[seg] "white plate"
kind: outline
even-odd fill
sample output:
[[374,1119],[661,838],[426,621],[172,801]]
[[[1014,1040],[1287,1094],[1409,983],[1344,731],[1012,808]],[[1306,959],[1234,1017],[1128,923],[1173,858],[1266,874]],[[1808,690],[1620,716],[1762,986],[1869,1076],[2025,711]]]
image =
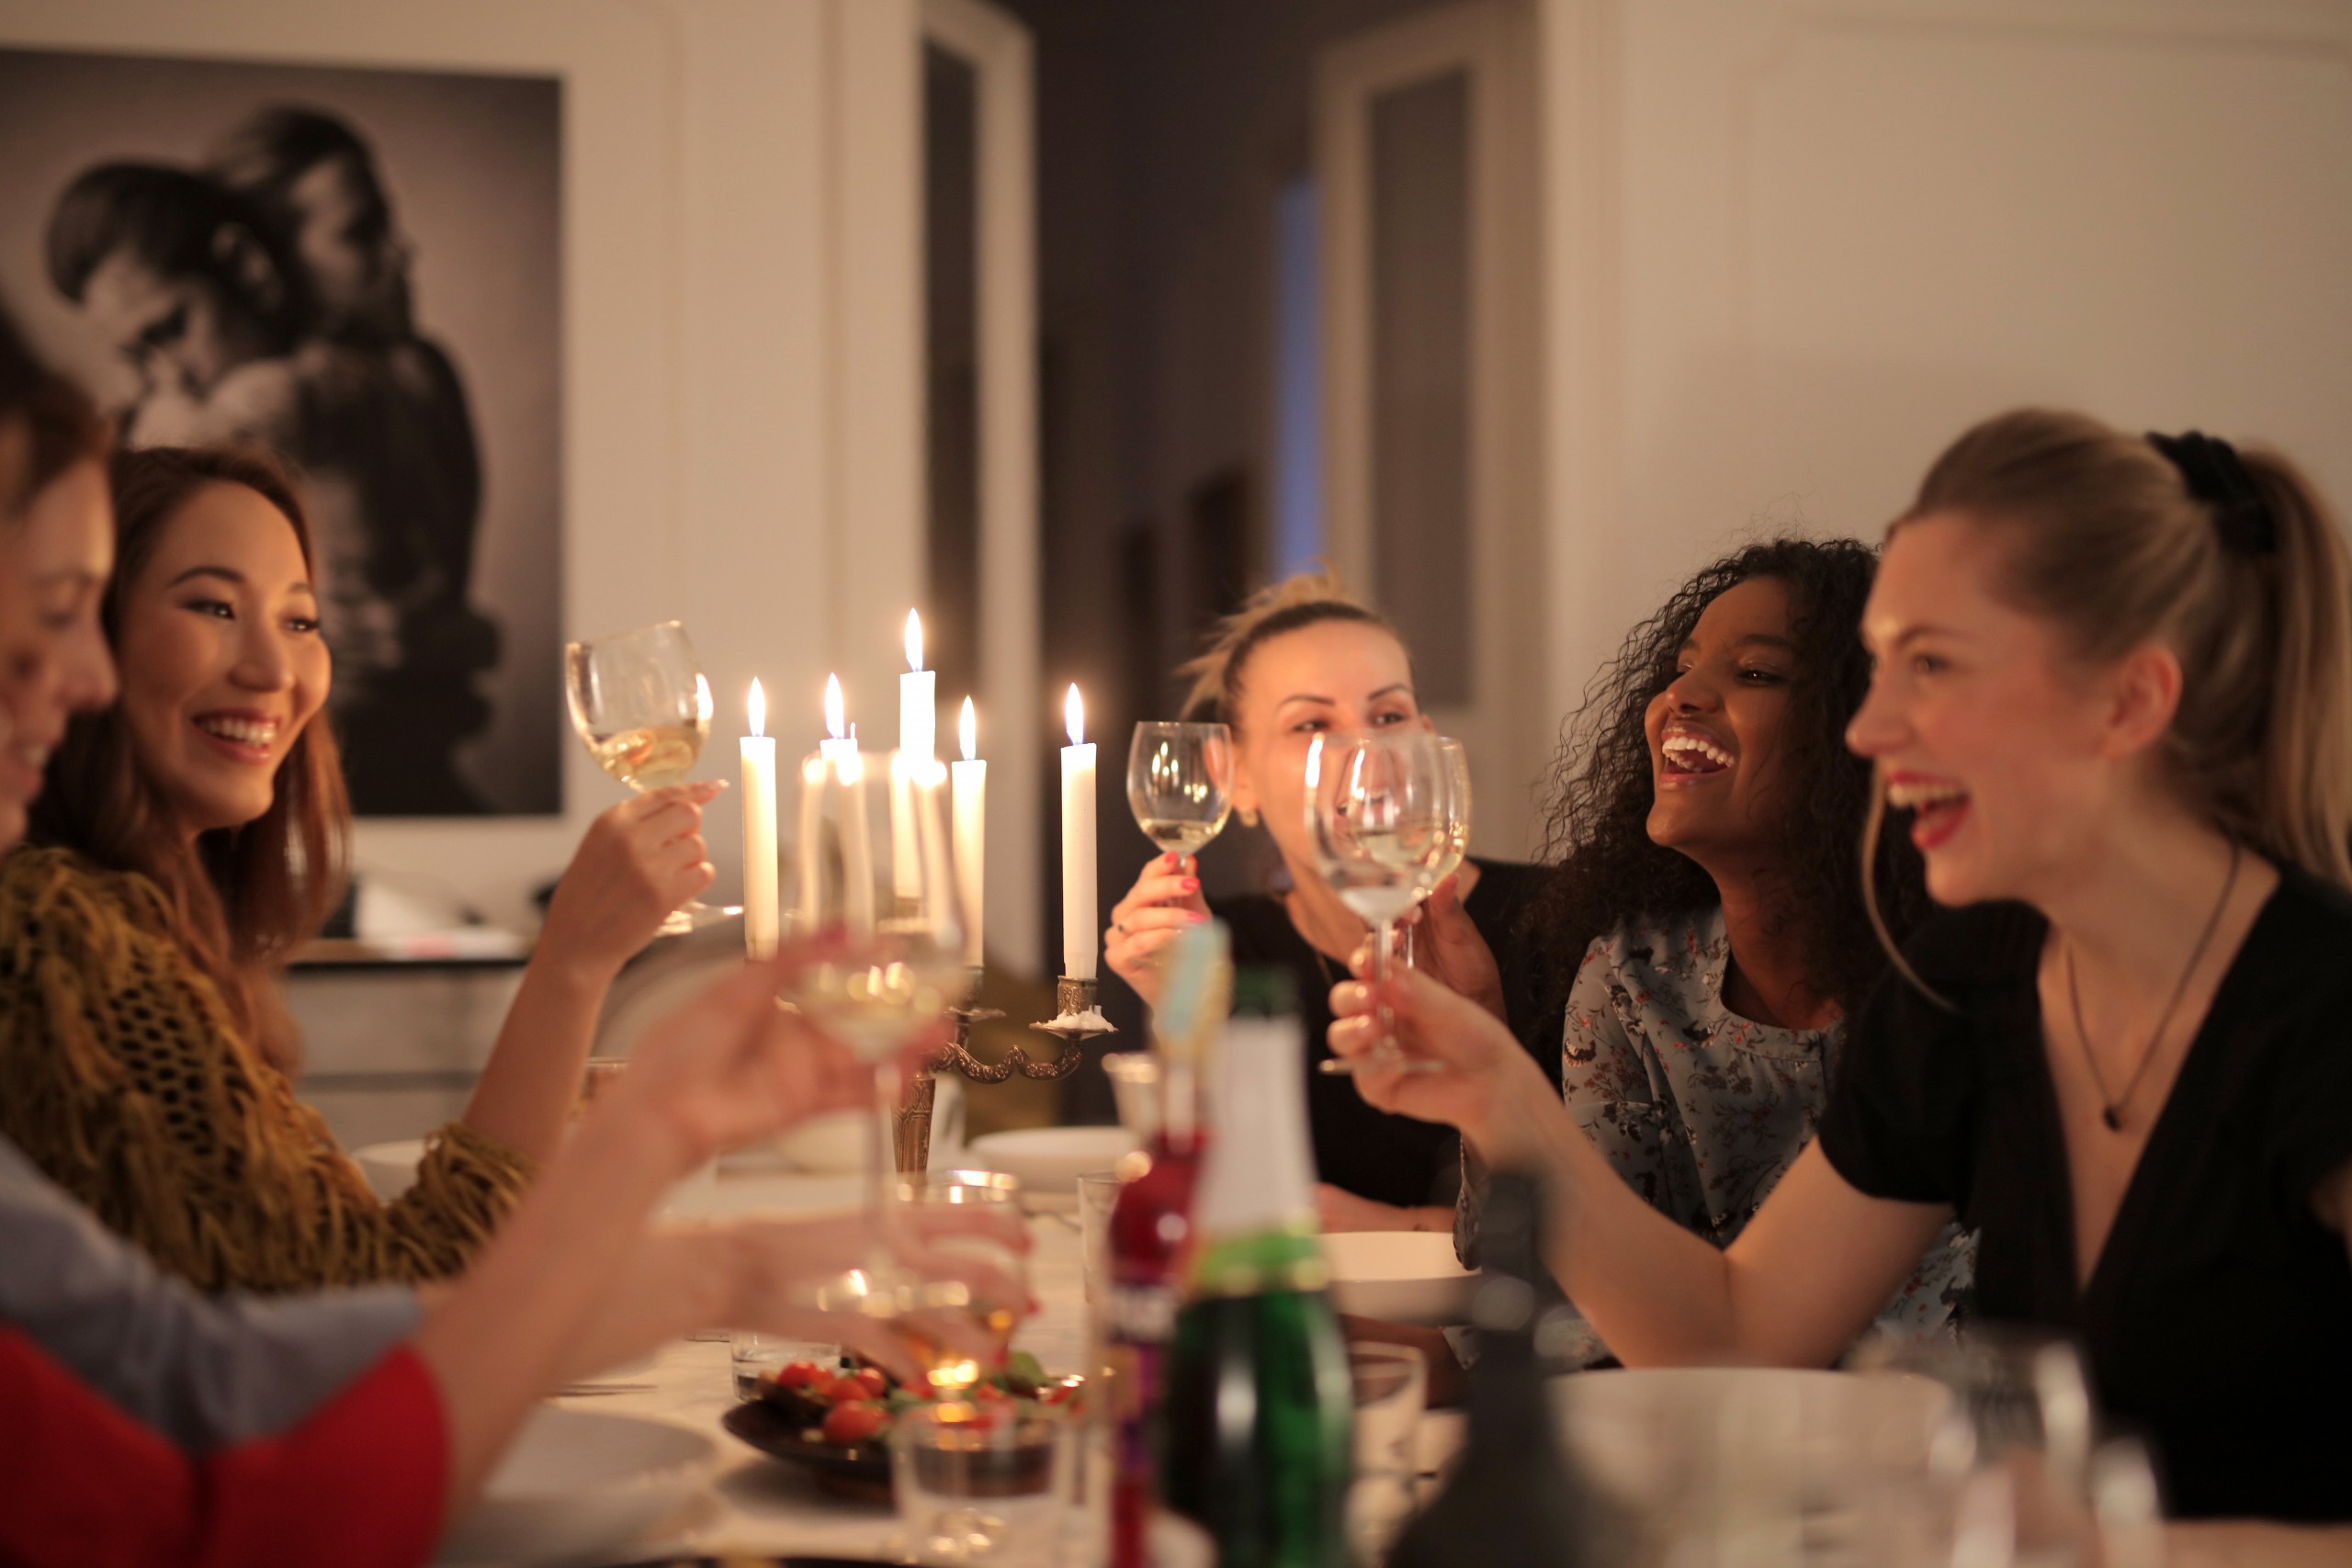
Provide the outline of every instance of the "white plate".
[[1451,1235],[1430,1232],[1374,1231],[1326,1233],[1320,1242],[1331,1272],[1333,1302],[1340,1312],[1384,1321],[1429,1325],[1465,1323],[1476,1275],[1459,1265]]
[[611,1556],[667,1518],[702,1487],[716,1461],[716,1444],[705,1435],[659,1420],[543,1405],[535,1410],[487,1484],[481,1502],[446,1538],[436,1562],[448,1563],[503,1562],[541,1564]]
[[1070,1126],[1022,1129],[989,1134],[971,1141],[962,1158],[966,1165],[1013,1175],[1023,1182],[1024,1203],[1074,1212],[1078,1177],[1112,1168],[1124,1156],[1140,1147],[1141,1140],[1130,1129],[1115,1126]]
[[414,1184],[418,1167],[424,1156],[425,1144],[421,1138],[366,1145],[350,1152],[350,1157],[358,1165],[376,1196],[386,1202],[396,1201]]

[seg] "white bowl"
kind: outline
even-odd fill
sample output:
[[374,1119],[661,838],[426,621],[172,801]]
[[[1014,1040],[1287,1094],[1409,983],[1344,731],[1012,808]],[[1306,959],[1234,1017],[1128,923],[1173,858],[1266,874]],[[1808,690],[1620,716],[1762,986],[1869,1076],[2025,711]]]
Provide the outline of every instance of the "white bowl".
[[413,1185],[425,1151],[424,1139],[412,1139],[365,1145],[350,1152],[350,1157],[357,1164],[376,1196],[387,1203],[397,1200]]
[[1328,1233],[1320,1240],[1330,1274],[1334,1305],[1342,1313],[1390,1322],[1429,1325],[1465,1323],[1476,1274],[1461,1268],[1451,1235],[1430,1232],[1368,1231]]
[[986,1134],[968,1143],[961,1162],[966,1165],[1005,1173],[1021,1179],[1025,1201],[1069,1210],[1075,1209],[1078,1177],[1109,1169],[1142,1145],[1136,1133],[1120,1126],[1066,1126],[1012,1130]]
[[492,1475],[478,1506],[446,1537],[437,1562],[544,1563],[605,1557],[621,1551],[677,1510],[702,1486],[716,1462],[717,1446],[709,1437],[665,1422],[628,1416],[586,1412],[543,1404],[535,1410]]
[[1758,1489],[1767,1494],[1807,1498],[1814,1508],[1838,1507],[1840,1495],[1892,1472],[1916,1473],[1926,1466],[1929,1442],[1951,1401],[1948,1389],[1916,1375],[1752,1368],[1602,1370],[1555,1378],[1550,1383],[1555,1416],[1565,1445],[1588,1475],[1640,1517],[1669,1518],[1698,1506],[1693,1490]]

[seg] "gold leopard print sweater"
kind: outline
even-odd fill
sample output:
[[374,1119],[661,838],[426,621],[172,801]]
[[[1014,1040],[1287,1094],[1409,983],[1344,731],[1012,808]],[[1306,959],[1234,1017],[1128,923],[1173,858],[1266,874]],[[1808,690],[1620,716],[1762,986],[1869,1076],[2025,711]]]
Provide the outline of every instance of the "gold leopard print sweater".
[[167,1269],[206,1291],[299,1292],[325,1286],[442,1278],[460,1270],[509,1208],[530,1173],[528,1158],[455,1122],[433,1137],[413,1190],[385,1204],[285,1077],[237,1032],[220,993],[179,945],[162,890],[141,874],[102,871],[67,849],[25,848],[0,863],[0,1130],[52,1179]]

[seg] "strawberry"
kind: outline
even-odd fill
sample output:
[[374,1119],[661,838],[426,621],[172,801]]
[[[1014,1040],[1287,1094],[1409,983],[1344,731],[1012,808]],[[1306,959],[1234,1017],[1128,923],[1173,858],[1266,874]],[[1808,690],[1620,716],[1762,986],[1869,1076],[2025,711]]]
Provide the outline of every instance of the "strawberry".
[[842,1446],[852,1446],[873,1439],[888,1425],[888,1414],[876,1404],[863,1402],[840,1404],[828,1413],[821,1428],[821,1436],[826,1442]]

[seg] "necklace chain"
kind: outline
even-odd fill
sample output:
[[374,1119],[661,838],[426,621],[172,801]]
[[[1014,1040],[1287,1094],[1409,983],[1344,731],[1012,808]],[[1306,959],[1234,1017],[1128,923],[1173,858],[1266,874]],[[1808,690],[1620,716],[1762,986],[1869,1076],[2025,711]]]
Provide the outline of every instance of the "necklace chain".
[[2067,941],[2064,955],[2069,1000],[2078,1043],[2101,1102],[2103,1122],[2112,1133],[2122,1131],[2121,1112],[2143,1079],[2164,1039],[2172,1017],[2185,996],[2188,985],[2218,927],[2237,877],[2242,856],[2242,848],[2233,843],[2231,863],[2220,897],[2138,1063],[2118,1096],[2109,1097],[2085,1028],[2080,1002],[2073,940]]

